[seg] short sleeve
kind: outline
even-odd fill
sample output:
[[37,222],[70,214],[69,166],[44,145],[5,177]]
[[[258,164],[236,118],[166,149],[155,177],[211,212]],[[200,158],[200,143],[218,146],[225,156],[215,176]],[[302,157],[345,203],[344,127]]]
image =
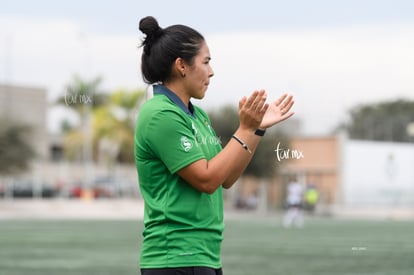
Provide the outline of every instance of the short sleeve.
[[151,117],[151,122],[147,124],[148,128],[146,130],[146,142],[157,157],[159,157],[171,173],[174,173],[181,169],[198,160],[205,158],[204,154],[196,140],[192,129],[191,118],[186,118],[182,115],[171,110],[165,110],[156,113]]

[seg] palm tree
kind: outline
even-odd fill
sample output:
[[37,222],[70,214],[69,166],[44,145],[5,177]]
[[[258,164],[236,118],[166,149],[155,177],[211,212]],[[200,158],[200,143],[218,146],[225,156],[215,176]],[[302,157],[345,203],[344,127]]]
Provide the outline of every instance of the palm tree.
[[99,154],[100,159],[105,161],[109,164],[113,164],[115,161],[126,162],[133,162],[134,158],[133,154],[134,148],[134,127],[135,117],[140,104],[144,98],[145,92],[140,90],[134,90],[130,91],[123,89],[119,89],[109,96],[109,104],[100,107],[94,110],[93,119],[93,123],[94,143]]
[[[75,75],[71,83],[67,85],[66,94],[57,100],[58,104],[64,104],[77,112],[81,120],[80,127],[76,127],[71,129],[65,133],[65,155],[70,159],[81,159],[87,156],[85,149],[89,150],[89,155],[94,159],[105,163],[110,167],[115,161],[126,162],[133,162],[134,140],[134,126],[135,118],[138,112],[139,105],[144,98],[145,91],[141,90],[132,90],[120,89],[109,95],[96,92],[101,81],[101,78],[96,78],[90,81],[86,81]],[[85,142],[89,136],[89,146]],[[89,132],[89,135],[84,134]]]
[[71,81],[66,86],[66,90],[64,96],[59,97],[56,103],[64,105],[74,110],[82,116],[89,109],[98,107],[106,103],[108,96],[98,91],[98,88],[102,81],[102,77],[97,77],[91,80],[87,80],[83,79],[78,75],[74,75]]
[[65,135],[64,148],[65,146],[65,155],[70,159],[82,159],[86,162],[92,161],[92,136],[90,124],[92,109],[97,108],[105,104],[108,96],[102,93],[98,92],[98,87],[102,81],[102,77],[97,77],[91,80],[83,80],[79,75],[74,75],[70,83],[67,84],[65,94],[57,99],[57,104],[65,105],[75,111],[80,116],[80,127],[76,127],[68,131]]

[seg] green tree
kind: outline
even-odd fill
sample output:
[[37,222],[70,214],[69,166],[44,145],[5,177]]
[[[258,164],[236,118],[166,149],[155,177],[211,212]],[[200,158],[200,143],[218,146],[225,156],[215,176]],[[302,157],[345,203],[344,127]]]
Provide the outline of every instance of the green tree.
[[[75,111],[80,116],[80,125],[74,126],[67,123],[62,125],[64,130],[65,138],[64,144],[66,157],[70,159],[81,159],[85,152],[86,141],[90,143],[90,153],[95,160],[101,159],[110,164],[115,161],[126,162],[133,162],[134,158],[133,154],[134,150],[134,124],[139,105],[144,98],[145,92],[141,90],[130,90],[120,89],[110,94],[103,93],[98,90],[102,79],[98,77],[91,80],[85,80],[80,77],[75,75],[67,86],[65,94],[57,100],[58,104],[65,105]],[[88,138],[85,133],[89,133]]]
[[227,144],[236,130],[238,126],[239,121],[238,112],[234,107],[230,106],[225,106],[217,110],[210,112],[209,115],[213,129],[215,130],[217,136],[222,143],[223,148]]
[[28,142],[31,130],[29,126],[21,124],[11,122],[4,119],[0,119],[0,174],[4,175],[8,175],[17,173],[23,171],[27,169],[31,160],[35,157],[36,154],[32,145]]
[[67,85],[66,84],[64,95],[57,99],[57,104],[65,105],[70,108],[76,111],[81,117],[87,112],[91,109],[98,107],[107,103],[108,97],[109,96],[99,91],[99,87],[102,82],[102,77],[96,77],[90,80],[83,79],[78,75],[74,75]]
[[139,106],[144,98],[145,92],[141,90],[133,90],[131,91],[120,89],[110,95],[108,104],[94,110],[93,119],[94,144],[97,149],[101,148],[100,153],[103,158],[110,163],[116,160],[120,162],[134,162],[134,135],[135,121]]
[[389,101],[371,104],[366,104],[357,106],[351,109],[350,114],[350,121],[338,127],[345,129],[351,139],[356,139],[369,140],[386,141],[407,142],[411,140],[407,133],[407,126],[410,122],[414,122],[414,101],[399,99],[393,101]]
[[85,159],[92,157],[92,144],[91,145],[93,133],[90,132],[91,125],[90,125],[92,110],[104,105],[108,100],[108,96],[98,90],[102,80],[101,76],[90,80],[83,79],[78,75],[74,75],[66,87],[64,94],[57,99],[57,104],[63,105],[75,111],[79,115],[80,121],[80,125],[77,127],[65,127],[64,151],[67,159]]

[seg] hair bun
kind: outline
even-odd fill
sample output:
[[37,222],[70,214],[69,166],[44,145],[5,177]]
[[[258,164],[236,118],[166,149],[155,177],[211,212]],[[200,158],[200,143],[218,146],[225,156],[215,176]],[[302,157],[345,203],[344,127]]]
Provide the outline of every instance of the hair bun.
[[144,52],[146,55],[150,55],[151,49],[153,44],[162,34],[162,29],[155,18],[151,16],[147,16],[147,17],[142,18],[139,23],[139,30],[146,35],[146,36],[142,44],[144,47]]
[[158,37],[161,34],[162,30],[162,29],[155,18],[151,16],[147,16],[147,17],[142,18],[139,23],[139,30],[146,35],[146,38],[149,39]]

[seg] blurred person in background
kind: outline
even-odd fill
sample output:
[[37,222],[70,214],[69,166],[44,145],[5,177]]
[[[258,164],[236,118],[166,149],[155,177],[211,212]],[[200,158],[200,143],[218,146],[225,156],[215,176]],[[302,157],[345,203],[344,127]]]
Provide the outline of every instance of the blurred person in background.
[[303,227],[304,222],[303,217],[303,206],[304,192],[303,185],[294,178],[288,183],[287,187],[286,206],[287,209],[283,218],[283,226],[287,228],[293,226],[299,227]]
[[142,45],[141,70],[145,82],[153,85],[154,96],[143,105],[138,116],[135,133],[135,157],[140,187],[145,204],[144,213],[144,236],[140,260],[141,275],[189,274],[196,275],[222,274],[222,266],[220,252],[224,226],[223,221],[223,201],[222,188],[230,188],[243,172],[254,154],[257,146],[266,129],[292,116],[291,108],[293,104],[292,96],[284,95],[270,104],[266,103],[266,94],[265,90],[255,91],[248,97],[243,97],[239,102],[239,126],[228,143],[223,149],[212,127],[208,116],[203,110],[192,104],[191,98],[200,99],[204,98],[211,78],[214,74],[210,63],[211,57],[207,43],[200,33],[186,25],[173,25],[162,29],[155,18],[148,16],[140,20],[139,28],[145,35]]
[[316,206],[319,200],[319,192],[314,184],[308,184],[305,191],[304,198],[304,203],[305,203],[304,207],[309,213],[314,214]]

